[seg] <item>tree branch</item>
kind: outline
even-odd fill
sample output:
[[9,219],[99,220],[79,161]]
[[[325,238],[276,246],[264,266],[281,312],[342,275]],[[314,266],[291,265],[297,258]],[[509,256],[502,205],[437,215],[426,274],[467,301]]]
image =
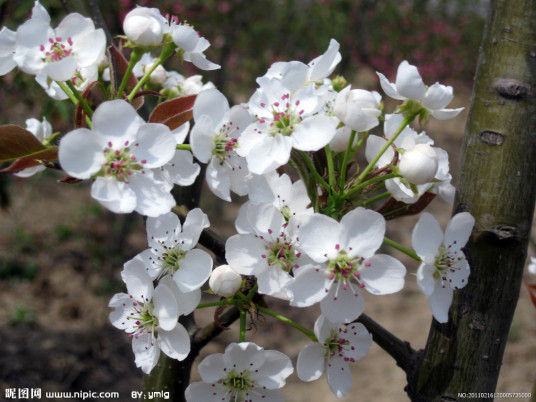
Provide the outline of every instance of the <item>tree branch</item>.
[[389,331],[384,328],[371,318],[365,314],[363,314],[355,321],[362,323],[373,336],[374,342],[395,359],[397,365],[403,369],[408,376],[412,372],[416,355],[418,354],[407,341],[402,341]]

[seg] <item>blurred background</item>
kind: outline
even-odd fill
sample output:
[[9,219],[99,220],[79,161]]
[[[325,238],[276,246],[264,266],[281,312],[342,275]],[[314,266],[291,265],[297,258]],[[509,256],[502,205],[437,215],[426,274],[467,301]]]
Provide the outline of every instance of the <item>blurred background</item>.
[[[58,183],[61,172],[46,171],[27,180],[0,173],[0,326],[0,345],[0,393],[6,388],[41,388],[45,391],[120,391],[123,400],[130,400],[130,391],[140,389],[142,374],[134,365],[129,338],[109,324],[107,303],[113,294],[125,290],[119,274],[123,263],[147,247],[143,219],[138,215],[113,215],[91,200],[88,183],[73,185]],[[341,44],[342,61],[334,72],[345,76],[354,87],[380,91],[375,71],[380,71],[393,80],[400,61],[406,60],[417,66],[427,85],[437,81],[454,86],[455,99],[450,107],[468,107],[488,2],[475,0],[269,0],[255,1],[237,0],[139,1],[97,2],[112,36],[120,35],[123,16],[136,5],[154,7],[187,21],[212,43],[206,54],[208,59],[222,65],[221,70],[204,73],[187,64],[166,63],[166,69],[176,69],[184,75],[203,74],[204,82],[211,81],[234,103],[246,102],[256,87],[255,77],[262,76],[273,62],[297,60],[307,63],[325,51],[332,37]],[[72,105],[49,99],[31,76],[13,72],[0,78],[0,124],[16,124],[22,126],[27,118],[47,116],[55,131],[66,132],[72,128]],[[417,349],[424,347],[431,317],[425,298],[419,291],[413,279],[417,266],[406,259],[408,273],[406,289],[398,294],[384,297],[367,297],[367,313]],[[536,355],[536,319],[526,291],[522,289],[520,302],[513,323],[498,389],[503,392],[527,392],[531,390],[536,364],[530,357]],[[404,374],[384,352],[374,345],[369,355],[353,365],[355,388],[343,401],[407,400]],[[294,360],[308,341],[298,333],[267,319],[264,325],[261,321],[248,337],[267,348],[279,348]],[[437,145],[449,151],[452,175],[457,178],[459,151],[468,109],[449,122],[432,121],[425,128]],[[240,202],[225,204],[204,189],[202,207],[209,215],[212,227],[225,237],[234,234],[233,222]],[[294,374],[283,391],[286,401],[336,401],[324,378],[310,384],[301,383]],[[34,0],[0,0],[0,25],[14,30],[29,17]],[[56,26],[69,11],[90,15],[89,2],[81,0],[43,1]],[[408,247],[414,217],[389,223],[390,234]],[[290,311],[284,303],[270,304],[311,328],[317,315],[316,309]],[[438,200],[431,204],[431,212],[446,224],[452,208]],[[203,354],[221,351],[227,341],[236,339],[236,331],[228,331],[218,341],[204,349]],[[204,311],[196,317],[200,324],[210,322],[214,311]]]

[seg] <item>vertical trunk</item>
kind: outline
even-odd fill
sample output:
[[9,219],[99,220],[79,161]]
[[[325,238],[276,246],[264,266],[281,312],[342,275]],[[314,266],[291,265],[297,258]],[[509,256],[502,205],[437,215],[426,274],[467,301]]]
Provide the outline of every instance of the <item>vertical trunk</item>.
[[[468,211],[477,219],[474,232],[465,250],[471,265],[471,276],[467,286],[456,292],[449,314],[449,322],[443,325],[433,320],[427,345],[414,378],[409,376],[408,392],[413,400],[464,400],[462,393],[489,393],[495,391],[503,354],[519,293],[536,197],[536,104],[535,98],[536,76],[536,2],[529,0],[497,0],[492,2],[490,16],[484,35],[469,116],[463,144],[461,174],[454,212]],[[486,395],[477,396],[479,400],[489,399]]]

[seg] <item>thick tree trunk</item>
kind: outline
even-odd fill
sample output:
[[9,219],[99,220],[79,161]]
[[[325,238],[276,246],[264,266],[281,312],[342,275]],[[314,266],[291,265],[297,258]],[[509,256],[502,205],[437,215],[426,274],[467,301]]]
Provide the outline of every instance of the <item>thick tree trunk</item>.
[[[414,401],[449,401],[462,400],[470,396],[479,400],[487,400],[495,390],[511,322],[518,299],[532,221],[536,194],[536,2],[532,0],[497,0],[492,2],[490,16],[484,35],[469,116],[463,144],[461,173],[454,212],[468,211],[477,219],[474,232],[465,250],[471,264],[471,274],[468,285],[456,293],[450,310],[448,323],[440,324],[434,320],[431,327],[428,342],[415,376],[409,375],[408,393]],[[511,390],[525,393],[531,390]]]

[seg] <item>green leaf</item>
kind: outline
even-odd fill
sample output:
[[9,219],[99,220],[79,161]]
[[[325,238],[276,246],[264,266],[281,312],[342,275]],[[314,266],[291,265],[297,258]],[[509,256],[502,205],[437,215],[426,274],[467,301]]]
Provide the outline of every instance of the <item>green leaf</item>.
[[21,127],[14,125],[7,125],[3,126],[0,126],[0,162],[6,162],[36,154],[47,149],[35,136],[33,133]]

